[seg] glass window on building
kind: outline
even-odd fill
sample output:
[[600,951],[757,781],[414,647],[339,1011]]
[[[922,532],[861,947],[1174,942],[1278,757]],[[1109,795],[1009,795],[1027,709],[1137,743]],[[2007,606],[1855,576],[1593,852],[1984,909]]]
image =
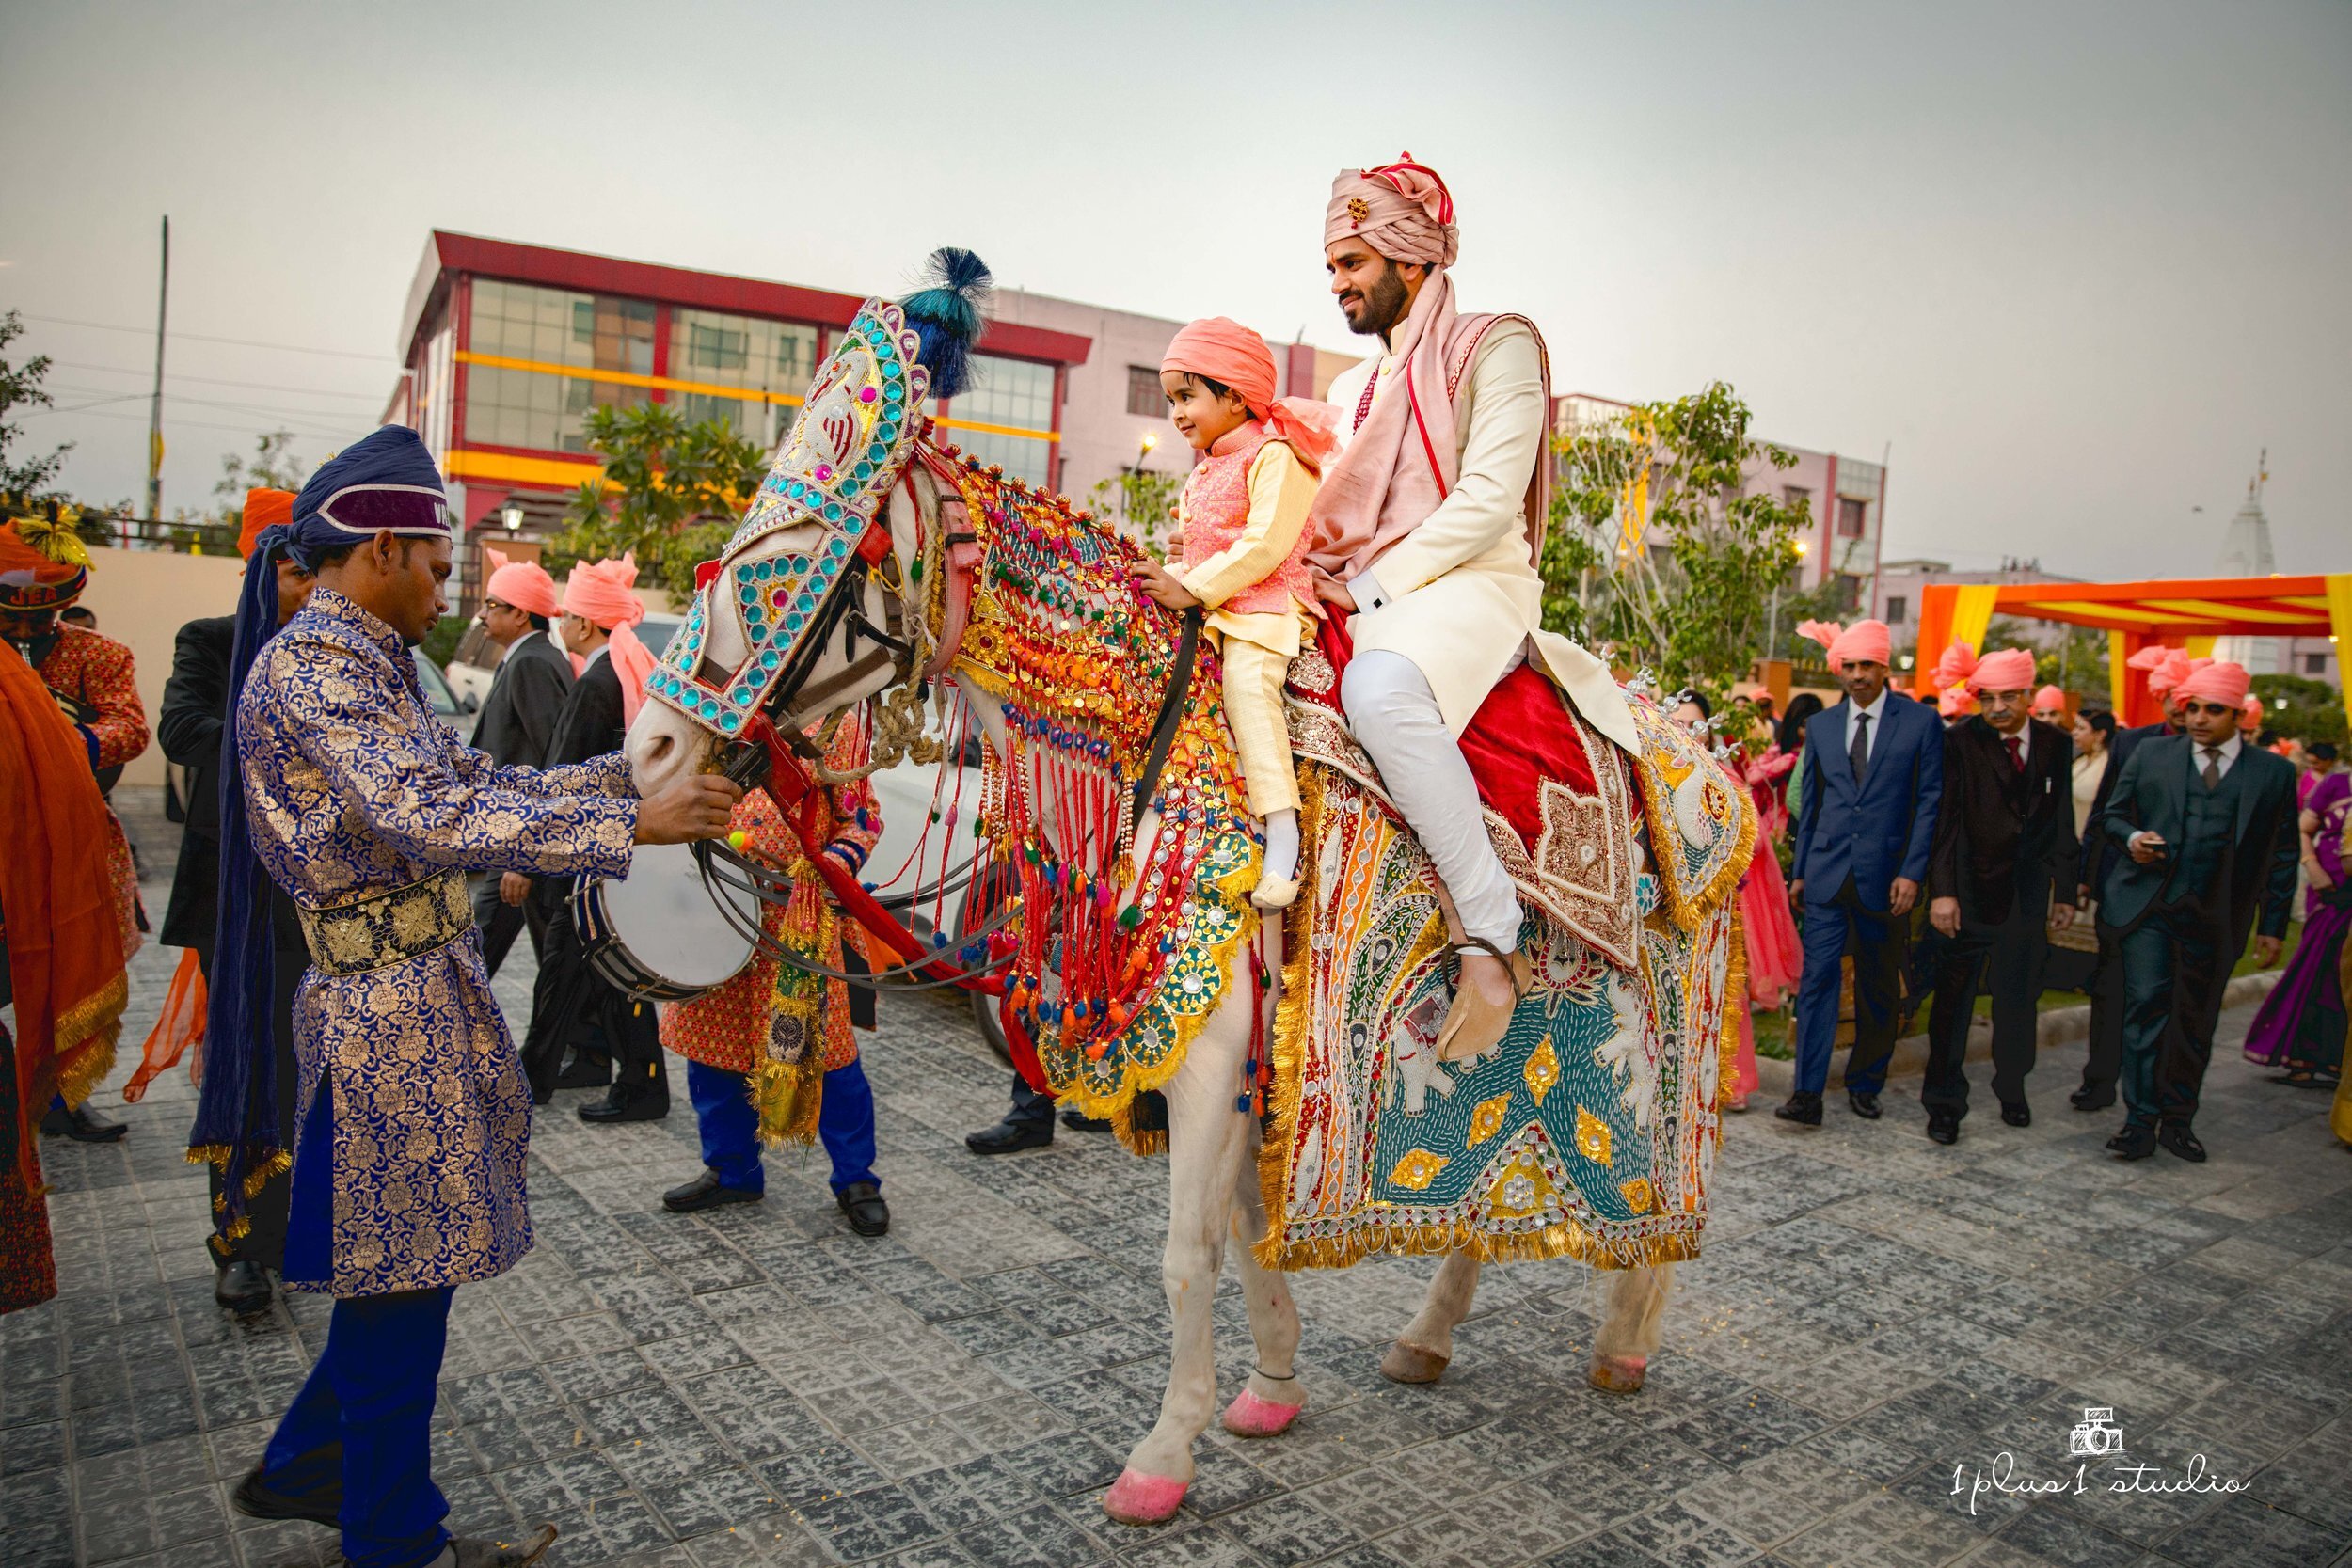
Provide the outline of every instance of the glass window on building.
[[1131,365],[1128,370],[1127,414],[1145,417],[1158,417],[1166,413],[1168,405],[1165,389],[1158,372],[1147,367]]
[[469,341],[472,355],[524,362],[520,365],[472,364],[468,376],[466,439],[471,442],[560,451],[586,451],[584,420],[591,407],[630,407],[650,401],[650,388],[563,374],[554,368],[639,375],[651,374],[655,308],[652,304],[488,279],[473,281]]
[[[690,420],[723,420],[764,450],[772,449],[787,430],[814,373],[818,333],[815,326],[678,308],[671,313],[670,380],[742,389],[747,397],[711,391],[672,391],[668,396]],[[789,398],[791,402],[770,402],[769,398]]]
[[1889,595],[1886,600],[1884,619],[1890,626],[1901,626],[1907,619],[1907,595]]
[[975,355],[973,383],[950,403],[948,435],[957,444],[984,465],[1001,465],[1005,472],[1036,484],[1050,483],[1052,468],[1055,372],[1051,366],[991,356]]
[[1841,495],[1837,503],[1837,532],[1841,537],[1857,538],[1865,536],[1867,504],[1866,500]]

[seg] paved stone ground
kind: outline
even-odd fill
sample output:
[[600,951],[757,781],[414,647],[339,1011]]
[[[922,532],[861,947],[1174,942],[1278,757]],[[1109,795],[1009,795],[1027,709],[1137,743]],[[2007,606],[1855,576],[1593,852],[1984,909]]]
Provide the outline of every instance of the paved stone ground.
[[[1567,1263],[1490,1271],[1447,1381],[1432,1390],[1385,1385],[1375,1362],[1417,1301],[1430,1265],[1399,1260],[1300,1279],[1310,1413],[1287,1438],[1247,1445],[1212,1433],[1180,1521],[1149,1532],[1106,1524],[1098,1497],[1155,1411],[1166,1363],[1158,1264],[1164,1174],[1085,1134],[1012,1161],[980,1162],[959,1140],[1002,1109],[1004,1079],[951,1003],[893,1003],[869,1048],[894,1234],[865,1242],[838,1222],[818,1164],[777,1161],[767,1203],[694,1220],[661,1213],[658,1193],[698,1169],[684,1097],[667,1124],[590,1131],[562,1103],[540,1120],[530,1174],[539,1245],[514,1274],[459,1293],[439,1408],[435,1465],[458,1527],[486,1533],[554,1518],[562,1563],[686,1568],[818,1564],[1456,1565],[1744,1564],[2103,1568],[2121,1563],[2319,1566],[2352,1553],[2352,1156],[2326,1133],[2321,1095],[2269,1085],[2225,1047],[2200,1126],[2215,1160],[2118,1164],[2099,1150],[2114,1121],[2065,1108],[2080,1048],[2045,1053],[2035,1127],[2012,1132],[1980,1109],[1953,1150],[1927,1143],[1912,1081],[1875,1127],[1837,1110],[1812,1134],[1751,1113],[1729,1130],[1705,1261],[1685,1268],[1648,1390],[1629,1401],[1591,1394],[1581,1381],[1597,1302],[1589,1273]],[[241,1323],[211,1305],[201,1176],[180,1159],[191,1095],[177,1072],[136,1108],[122,1147],[47,1145],[63,1296],[0,1323],[0,1563],[278,1567],[330,1560],[328,1531],[242,1520],[225,1505],[324,1338],[325,1304],[310,1297]],[[2090,1405],[2110,1407],[2148,1481],[2178,1481],[2192,1454],[2247,1491],[2116,1495],[2096,1466],[2080,1496],[1955,1497],[1954,1484],[2009,1451],[2018,1479],[2072,1480],[2067,1432]],[[1240,1301],[1229,1279],[1217,1307],[1226,1396],[1250,1364]],[[143,1035],[174,953],[142,955],[130,1040]]]

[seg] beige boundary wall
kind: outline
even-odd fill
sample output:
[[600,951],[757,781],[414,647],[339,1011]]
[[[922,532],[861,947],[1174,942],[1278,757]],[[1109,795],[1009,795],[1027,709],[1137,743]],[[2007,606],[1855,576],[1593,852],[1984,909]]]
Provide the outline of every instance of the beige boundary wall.
[[[242,583],[242,562],[237,557],[92,547],[89,586],[80,601],[96,614],[101,634],[130,645],[135,659],[138,691],[152,733],[171,668],[178,630],[188,620],[233,613]],[[165,778],[165,760],[159,744],[151,741],[147,751],[126,767],[121,783],[161,788]]]

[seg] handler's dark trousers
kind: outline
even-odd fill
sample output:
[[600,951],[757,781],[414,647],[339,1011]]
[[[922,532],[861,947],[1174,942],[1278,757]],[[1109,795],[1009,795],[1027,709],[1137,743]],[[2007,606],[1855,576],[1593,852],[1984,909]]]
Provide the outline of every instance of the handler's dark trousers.
[[2129,1125],[2153,1128],[2160,1119],[2190,1124],[2195,1115],[2233,956],[2227,953],[2227,934],[2209,914],[2190,904],[2154,907],[2119,940],[2124,998],[2121,1084]]
[[2020,896],[2007,919],[1994,925],[1963,921],[1958,935],[1946,941],[1939,955],[1928,1031],[1931,1042],[1921,1101],[1931,1115],[1941,1112],[1958,1118],[1966,1116],[1969,1093],[1964,1063],[1976,997],[1984,990],[1992,993],[1994,1092],[2003,1104],[2026,1101],[2025,1080],[2035,1063],[2038,1029],[2037,1000],[2048,947],[2044,911],[2046,888],[2034,898]]

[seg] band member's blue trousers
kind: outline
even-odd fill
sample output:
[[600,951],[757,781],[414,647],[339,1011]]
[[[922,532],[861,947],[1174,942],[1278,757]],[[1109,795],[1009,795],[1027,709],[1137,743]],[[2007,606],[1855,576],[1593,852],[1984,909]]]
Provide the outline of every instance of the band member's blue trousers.
[[[688,1090],[697,1114],[704,1162],[726,1187],[763,1193],[764,1175],[757,1132],[757,1115],[752,1104],[746,1076],[689,1060],[687,1073]],[[855,1183],[880,1181],[872,1168],[876,1151],[875,1113],[872,1093],[860,1061],[855,1060],[823,1074],[818,1132],[831,1162],[831,1187],[837,1193]]]

